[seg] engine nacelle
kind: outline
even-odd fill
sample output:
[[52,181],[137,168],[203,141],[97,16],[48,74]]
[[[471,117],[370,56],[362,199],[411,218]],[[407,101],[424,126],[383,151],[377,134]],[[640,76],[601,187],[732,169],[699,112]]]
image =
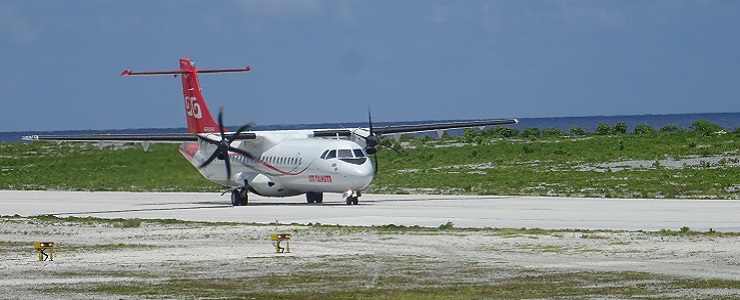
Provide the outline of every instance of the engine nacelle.
[[292,190],[285,188],[282,184],[268,176],[263,174],[257,174],[249,177],[252,178],[247,178],[250,189],[253,193],[264,196],[280,197],[293,196],[298,195],[303,193]]

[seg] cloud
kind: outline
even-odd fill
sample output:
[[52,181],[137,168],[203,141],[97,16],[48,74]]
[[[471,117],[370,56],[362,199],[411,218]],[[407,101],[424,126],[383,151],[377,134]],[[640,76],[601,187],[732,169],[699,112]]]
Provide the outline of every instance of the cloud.
[[11,39],[21,43],[30,44],[34,43],[39,40],[42,31],[36,27],[24,17],[22,13],[12,5],[6,3],[0,5],[0,30],[6,34]]

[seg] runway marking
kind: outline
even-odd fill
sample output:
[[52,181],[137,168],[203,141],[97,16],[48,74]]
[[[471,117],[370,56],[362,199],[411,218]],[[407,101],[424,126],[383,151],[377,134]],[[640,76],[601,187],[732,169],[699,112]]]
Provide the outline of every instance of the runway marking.
[[191,207],[169,208],[164,208],[142,209],[115,210],[101,211],[94,211],[76,212],[54,213],[39,215],[35,215],[31,217],[43,216],[48,215],[52,215],[56,216],[61,215],[67,215],[90,214],[94,214],[117,213],[136,212],[159,211],[167,211],[190,210],[200,209],[215,208],[228,208],[232,206],[204,206],[200,207]]

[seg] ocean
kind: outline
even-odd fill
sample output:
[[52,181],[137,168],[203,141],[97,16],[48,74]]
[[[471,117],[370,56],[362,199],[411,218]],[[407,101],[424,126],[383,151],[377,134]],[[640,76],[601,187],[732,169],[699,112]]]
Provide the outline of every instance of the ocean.
[[[510,126],[522,130],[528,128],[555,128],[568,132],[571,126],[578,126],[583,128],[588,132],[593,132],[599,123],[604,123],[611,125],[617,122],[625,123],[628,127],[628,132],[632,131],[636,125],[645,124],[657,130],[666,125],[672,124],[682,128],[687,128],[694,122],[698,120],[704,120],[712,122],[730,131],[740,128],[740,112],[736,113],[706,113],[684,114],[650,115],[600,116],[578,117],[528,118],[519,118],[519,124]],[[11,132],[0,132],[0,141],[12,143],[20,141],[22,136],[29,135],[47,135],[56,134],[60,135],[83,134],[97,134],[101,133],[116,134],[176,133],[186,132],[186,127],[180,128],[150,128],[128,129],[93,130],[36,131],[32,132],[19,131]],[[294,124],[286,125],[260,125],[253,127],[254,131],[267,130],[311,129],[326,128],[344,128],[367,127],[367,122],[349,123]],[[430,120],[426,121],[400,122],[378,122],[373,124],[375,128],[394,125],[421,124],[455,121],[471,121],[469,120]],[[450,131],[450,135],[459,134],[462,131]],[[232,130],[236,130],[237,126],[233,126]]]

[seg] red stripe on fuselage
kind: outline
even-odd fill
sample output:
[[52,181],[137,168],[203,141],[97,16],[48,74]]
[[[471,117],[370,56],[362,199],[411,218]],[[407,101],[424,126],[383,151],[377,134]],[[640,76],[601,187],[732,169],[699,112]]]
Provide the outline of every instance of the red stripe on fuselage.
[[[187,159],[192,162],[194,157],[199,150],[199,145],[196,143],[190,143],[185,149],[184,144],[180,145],[179,149],[182,155]],[[284,171],[274,166],[269,164],[262,160],[257,160],[258,163],[269,169],[279,173],[279,174],[291,176],[299,175],[305,172],[312,164],[312,163],[307,166],[302,170],[295,172]],[[245,157],[245,156],[238,154],[232,153],[229,157]],[[246,163],[245,166],[250,167]]]
[[[302,174],[304,172],[312,165],[312,163],[307,166],[303,170],[296,172],[283,171],[274,166],[269,164],[262,160],[257,160],[260,164],[270,169],[283,175],[293,176]],[[244,157],[243,155],[237,154],[230,154],[231,157]]]

